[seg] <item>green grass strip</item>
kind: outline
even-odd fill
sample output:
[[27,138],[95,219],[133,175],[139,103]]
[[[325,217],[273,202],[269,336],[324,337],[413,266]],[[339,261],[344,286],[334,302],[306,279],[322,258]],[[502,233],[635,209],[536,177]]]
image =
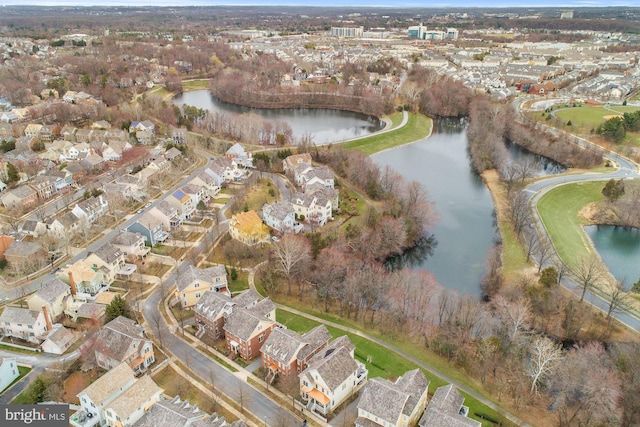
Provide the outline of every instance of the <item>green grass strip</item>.
[[[400,128],[385,133],[347,142],[342,145],[346,150],[354,150],[362,152],[366,155],[370,155],[381,151],[423,139],[430,134],[432,123],[431,119],[423,115],[410,113],[407,124]],[[393,126],[396,127],[396,116],[392,116],[392,120]]]
[[589,223],[578,215],[581,209],[590,203],[601,201],[604,197],[601,192],[605,182],[586,182],[560,186],[543,195],[536,206],[545,227],[560,258],[570,267],[576,267],[579,260],[590,256],[594,251],[582,227]]

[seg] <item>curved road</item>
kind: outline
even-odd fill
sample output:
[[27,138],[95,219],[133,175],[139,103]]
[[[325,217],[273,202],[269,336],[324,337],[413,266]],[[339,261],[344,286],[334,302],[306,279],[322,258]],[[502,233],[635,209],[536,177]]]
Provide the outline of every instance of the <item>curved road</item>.
[[[598,181],[607,181],[611,179],[639,179],[638,165],[625,157],[596,145],[585,139],[559,130],[540,123],[550,134],[568,136],[572,142],[583,148],[599,151],[607,158],[617,164],[618,168],[610,173],[587,173],[557,176],[540,180],[531,184],[524,189],[536,226],[534,230],[538,233],[539,241],[551,240],[537,210],[537,203],[544,195],[553,189],[563,185],[583,182]],[[615,319],[636,332],[640,332],[640,318],[634,313],[626,311],[618,311],[611,314]],[[608,312],[610,302],[600,294],[587,290],[585,300],[593,306],[605,313]],[[563,287],[579,297],[582,292],[582,288],[574,278],[565,276],[561,283]],[[563,263],[552,244],[550,260],[543,264],[542,268],[559,265]],[[526,100],[519,99],[515,103],[516,109],[522,117],[522,105]]]

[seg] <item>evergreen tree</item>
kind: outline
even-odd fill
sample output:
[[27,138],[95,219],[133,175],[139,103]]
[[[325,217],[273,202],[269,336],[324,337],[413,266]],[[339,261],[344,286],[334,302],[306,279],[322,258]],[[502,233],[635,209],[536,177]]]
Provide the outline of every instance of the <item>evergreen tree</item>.
[[621,197],[625,194],[625,188],[624,181],[621,179],[617,181],[610,179],[602,190],[602,194],[611,202],[614,203]]
[[7,163],[6,167],[7,175],[7,183],[10,183],[19,181],[19,174],[15,166],[11,163]]
[[110,304],[106,307],[105,312],[106,317],[105,322],[108,322],[120,316],[131,318],[131,311],[127,301],[118,294],[113,299]]

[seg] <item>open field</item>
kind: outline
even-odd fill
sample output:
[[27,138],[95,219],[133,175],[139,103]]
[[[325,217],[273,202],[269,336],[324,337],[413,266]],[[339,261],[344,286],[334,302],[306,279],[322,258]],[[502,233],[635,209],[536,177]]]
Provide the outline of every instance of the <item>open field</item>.
[[[368,155],[425,138],[430,132],[433,124],[431,119],[423,115],[410,113],[407,124],[401,128],[383,134],[375,135],[365,138],[347,142],[341,145],[347,150],[356,150]],[[392,116],[393,127],[397,126],[396,122],[397,118]]]
[[579,260],[592,254],[593,250],[582,228],[588,222],[584,219],[579,217],[578,213],[584,206],[604,199],[601,191],[605,184],[604,182],[588,182],[560,186],[550,191],[541,198],[538,204],[538,210],[543,223],[551,237],[552,242],[561,259],[570,267],[575,267]]
[[579,107],[560,109],[555,112],[555,116],[561,119],[566,123],[571,120],[573,130],[578,132],[587,133],[596,128],[602,123],[612,116],[620,115],[626,112],[632,112],[638,110],[638,107],[614,105],[610,107]]

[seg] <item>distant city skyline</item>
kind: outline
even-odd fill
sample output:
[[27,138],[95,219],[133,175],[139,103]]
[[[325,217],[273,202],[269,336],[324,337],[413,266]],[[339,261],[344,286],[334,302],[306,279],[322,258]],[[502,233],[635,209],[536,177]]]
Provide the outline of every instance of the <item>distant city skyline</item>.
[[425,4],[424,0],[402,0],[398,1],[388,0],[354,0],[347,2],[343,0],[326,0],[319,6],[318,2],[309,0],[189,0],[185,1],[175,0],[141,0],[133,4],[129,1],[119,0],[0,0],[0,5],[7,6],[88,6],[136,6],[257,6],[298,6],[320,7],[364,7],[401,8],[429,8],[456,9],[473,7],[478,8],[570,8],[593,7],[637,7],[632,0],[610,0],[605,3],[593,0],[566,0],[556,1],[544,0],[540,1],[530,0],[516,0],[512,1],[486,0],[437,1],[433,3]]

